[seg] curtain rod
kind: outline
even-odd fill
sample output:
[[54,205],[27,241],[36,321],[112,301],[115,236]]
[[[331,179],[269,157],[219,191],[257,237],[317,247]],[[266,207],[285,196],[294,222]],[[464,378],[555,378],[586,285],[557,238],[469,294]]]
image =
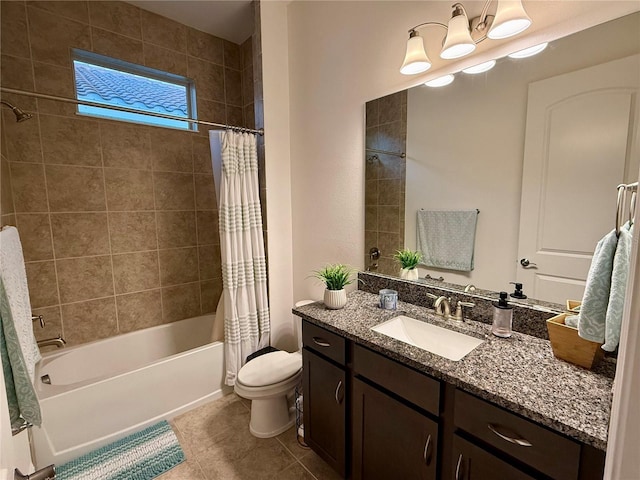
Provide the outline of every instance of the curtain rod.
[[396,152],[377,149],[369,148],[365,148],[366,152],[367,151],[384,154],[395,156],[402,158],[406,158],[406,156],[405,152]]
[[237,130],[244,132],[254,133],[260,135],[264,135],[264,129],[254,129],[237,126],[204,121],[190,118],[186,118],[154,112],[147,112],[114,105],[107,105],[95,102],[74,99],[45,94],[14,89],[4,87],[0,87],[2,92],[50,100],[63,102],[109,109],[114,110],[147,115],[155,117],[163,118],[216,127],[228,129]]

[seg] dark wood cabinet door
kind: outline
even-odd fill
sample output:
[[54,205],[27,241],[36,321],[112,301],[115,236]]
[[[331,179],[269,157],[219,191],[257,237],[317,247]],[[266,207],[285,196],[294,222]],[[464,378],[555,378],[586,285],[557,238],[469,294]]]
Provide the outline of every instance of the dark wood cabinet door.
[[346,377],[345,370],[322,358],[305,347],[303,351],[303,391],[305,442],[320,456],[339,473],[344,477],[346,469]]
[[505,461],[493,455],[481,448],[465,440],[456,434],[453,443],[454,446],[452,459],[454,480],[487,480],[491,479],[518,480],[534,480],[534,477],[529,476]]
[[438,450],[438,424],[419,412],[356,378],[353,382],[353,480],[428,479],[436,479]]

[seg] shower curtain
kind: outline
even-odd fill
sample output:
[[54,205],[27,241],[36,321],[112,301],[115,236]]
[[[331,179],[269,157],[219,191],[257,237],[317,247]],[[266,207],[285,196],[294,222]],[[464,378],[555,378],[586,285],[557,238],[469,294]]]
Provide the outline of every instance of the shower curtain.
[[219,145],[221,156],[214,150],[214,168],[216,157],[221,160],[219,203],[219,224],[222,262],[226,375],[225,384],[234,385],[237,374],[248,355],[269,344],[270,325],[267,292],[267,276],[259,192],[256,135],[247,133],[238,133],[228,130],[224,132],[210,131],[212,151]]

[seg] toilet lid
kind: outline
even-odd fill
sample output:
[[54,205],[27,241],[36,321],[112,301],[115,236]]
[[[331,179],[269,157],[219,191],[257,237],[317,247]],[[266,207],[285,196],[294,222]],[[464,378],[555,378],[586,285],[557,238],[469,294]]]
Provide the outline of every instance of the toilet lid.
[[299,372],[302,367],[302,358],[299,352],[290,353],[283,351],[278,351],[262,355],[250,361],[241,368],[238,374],[238,381],[244,385],[251,387],[258,387],[270,385],[286,380]]

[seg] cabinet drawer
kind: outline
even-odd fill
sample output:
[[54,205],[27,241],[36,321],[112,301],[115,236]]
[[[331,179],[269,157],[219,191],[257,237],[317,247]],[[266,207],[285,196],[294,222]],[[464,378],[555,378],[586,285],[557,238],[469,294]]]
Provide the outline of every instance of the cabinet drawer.
[[399,363],[358,345],[354,349],[354,355],[353,366],[354,372],[368,379],[386,389],[404,398],[414,404],[435,415],[439,415],[440,395],[440,382]]
[[577,479],[580,459],[580,444],[525,419],[459,390],[456,390],[454,420],[455,426],[483,441],[518,459],[545,474],[557,480]]
[[323,328],[317,326],[306,321],[303,321],[303,345],[344,366],[345,364],[345,339],[342,337]]

